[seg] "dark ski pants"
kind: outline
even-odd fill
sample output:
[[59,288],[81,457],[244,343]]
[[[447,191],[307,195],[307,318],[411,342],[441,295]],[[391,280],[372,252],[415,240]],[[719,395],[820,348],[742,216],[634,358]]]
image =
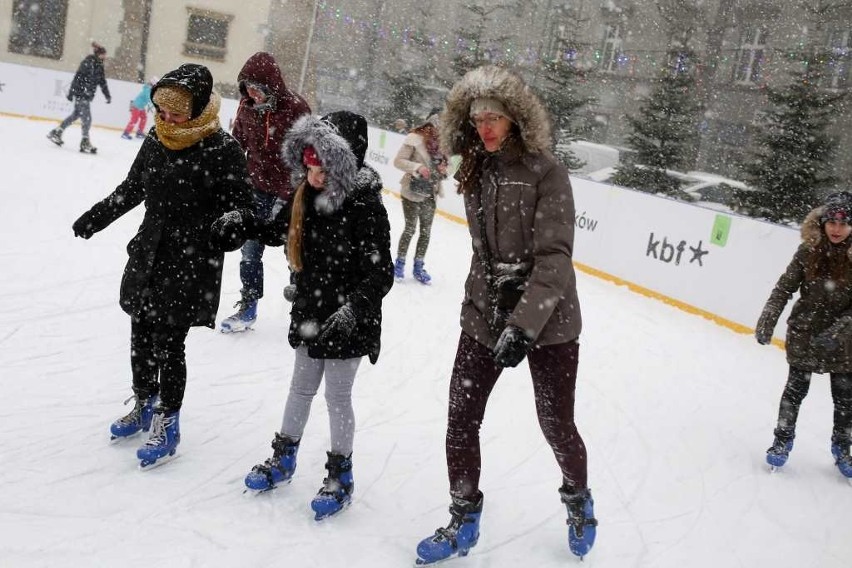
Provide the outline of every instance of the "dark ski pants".
[[64,119],[59,128],[60,130],[64,130],[79,118],[81,120],[82,130],[82,138],[88,138],[91,125],[91,115],[90,106],[91,102],[92,101],[76,97],[74,99],[74,109],[71,115]]
[[[797,419],[802,402],[808,393],[811,381],[811,373],[791,366],[789,370],[788,379],[781,398],[777,426],[775,434],[782,437],[788,438],[794,436]],[[852,436],[852,373],[830,373],[830,381],[831,391],[834,407],[832,441],[849,443]]]
[[134,392],[139,399],[145,399],[156,393],[160,394],[160,405],[168,412],[180,410],[185,390],[187,375],[185,357],[185,341],[190,327],[175,326],[134,317],[131,322],[131,362]]
[[[462,331],[450,383],[446,451],[451,495],[470,500],[478,497],[481,468],[480,438],[479,433],[488,399],[503,369],[495,364],[490,350]],[[587,487],[587,459],[586,448],[574,422],[575,387],[578,363],[579,345],[577,341],[566,343],[535,347],[527,354],[533,384],[535,404],[540,426],[562,472],[563,481],[567,486],[582,489]],[[504,451],[509,452],[514,449],[506,447]]]

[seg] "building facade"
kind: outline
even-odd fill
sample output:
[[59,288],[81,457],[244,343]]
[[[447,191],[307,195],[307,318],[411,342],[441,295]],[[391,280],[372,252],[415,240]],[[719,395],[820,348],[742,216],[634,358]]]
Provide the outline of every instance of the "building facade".
[[[846,93],[850,88],[852,0],[471,0],[465,3],[449,0],[204,0],[0,0],[0,61],[72,71],[95,39],[109,50],[108,76],[133,81],[160,74],[188,60],[209,66],[223,95],[235,95],[235,77],[246,58],[260,49],[274,53],[290,86],[304,93],[319,113],[350,107],[383,124],[393,122],[386,110],[394,94],[394,78],[407,77],[421,89],[412,105],[418,115],[439,104],[468,62],[490,62],[512,65],[538,90],[548,86],[542,63],[562,59],[589,71],[579,89],[596,100],[586,110],[592,141],[623,147],[630,131],[626,119],[652,91],[655,79],[668,64],[675,45],[686,46],[695,54],[696,96],[703,104],[695,168],[738,178],[737,166],[746,153],[768,104],[766,90],[792,81],[790,73],[801,69],[803,52],[821,49],[830,55],[824,88]],[[852,114],[843,105],[830,128],[844,149],[852,140]],[[840,151],[836,159],[836,174],[845,186],[852,182],[852,156]]]

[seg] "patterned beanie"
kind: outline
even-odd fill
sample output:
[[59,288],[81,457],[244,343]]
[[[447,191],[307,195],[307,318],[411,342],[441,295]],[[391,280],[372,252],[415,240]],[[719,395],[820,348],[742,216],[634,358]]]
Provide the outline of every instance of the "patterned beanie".
[[185,88],[173,85],[165,85],[156,89],[153,99],[153,103],[158,109],[162,109],[170,113],[187,115],[185,116],[191,116],[193,99],[192,94]]
[[844,191],[831,194],[827,196],[823,205],[824,209],[819,222],[823,224],[829,221],[840,221],[848,224],[852,224],[852,194]]
[[473,117],[478,114],[488,112],[504,116],[514,123],[514,119],[504,104],[499,99],[488,97],[480,97],[475,99],[471,102],[469,115]]

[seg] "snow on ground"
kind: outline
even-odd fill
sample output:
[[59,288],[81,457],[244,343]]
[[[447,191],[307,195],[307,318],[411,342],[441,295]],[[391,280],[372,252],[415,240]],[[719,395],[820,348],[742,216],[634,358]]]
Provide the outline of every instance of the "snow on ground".
[[[408,281],[394,287],[385,301],[382,356],[376,366],[363,362],[354,390],[358,426],[354,459],[357,490],[353,506],[339,517],[317,525],[307,505],[321,483],[329,432],[324,402],[318,397],[302,444],[297,474],[291,485],[260,496],[244,495],[242,479],[251,466],[271,455],[270,442],[280,423],[293,356],[286,342],[287,307],[280,293],[286,277],[282,250],[268,249],[266,289],[255,331],[231,336],[195,327],[187,346],[189,375],[178,460],[146,473],[138,470],[134,452],[141,440],[108,445],[108,424],[127,410],[120,404],[129,394],[129,322],[118,306],[118,288],[126,256],[124,248],[141,220],[141,207],[88,241],[73,238],[71,222],[122,180],[139,145],[107,130],[93,130],[98,156],[78,154],[79,128],[68,129],[65,148],[55,148],[44,138],[50,123],[0,116],[0,172],[0,369],[3,403],[0,412],[0,564],[7,566],[337,566],[382,568],[412,565],[416,543],[449,519],[443,442],[448,379],[458,336],[458,311],[470,250],[466,229],[438,216],[426,264],[436,280],[430,288]],[[796,447],[785,470],[770,476],[764,463],[786,370],[783,352],[607,282],[579,274],[584,323],[577,401],[578,423],[589,450],[590,478],[600,522],[597,542],[584,567],[849,567],[852,489],[833,467],[829,452],[832,410],[827,379],[817,376],[801,413]],[[527,368],[506,371],[493,395],[482,431],[485,505],[480,543],[468,557],[451,561],[460,567],[580,566],[568,552],[564,508],[558,499],[559,472],[536,423]],[[220,320],[238,298],[238,252],[227,256]],[[391,195],[386,197],[395,243],[402,226],[401,204]]]

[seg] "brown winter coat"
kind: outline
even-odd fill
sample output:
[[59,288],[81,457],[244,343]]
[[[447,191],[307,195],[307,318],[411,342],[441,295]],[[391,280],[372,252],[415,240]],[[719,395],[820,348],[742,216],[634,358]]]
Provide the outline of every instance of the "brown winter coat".
[[[506,322],[525,330],[534,340],[534,345],[559,344],[577,339],[581,330],[581,316],[572,261],[575,211],[568,171],[550,154],[550,132],[547,111],[537,97],[513,75],[496,67],[483,67],[469,74],[452,88],[440,124],[442,145],[447,153],[461,153],[465,148],[479,143],[477,133],[468,125],[470,102],[477,97],[491,97],[501,100],[515,119],[521,135],[509,139],[502,150],[486,156],[478,173],[476,188],[464,194],[465,210],[474,248],[461,313],[461,324],[464,331],[492,349],[500,331],[489,326],[494,302],[483,257],[490,256],[492,268],[502,265],[528,266],[525,289]],[[496,174],[496,192],[487,181]],[[485,244],[480,217],[484,223]]]
[[[242,96],[234,123],[232,134],[246,152],[249,173],[255,190],[275,195],[288,202],[293,193],[290,180],[290,170],[283,164],[280,154],[284,137],[298,118],[311,112],[309,105],[300,95],[288,89],[278,66],[271,54],[258,51],[247,60],[238,76]],[[245,87],[245,81],[255,82],[266,86],[275,100],[273,109],[255,106]]]
[[[787,325],[786,350],[788,363],[794,368],[817,373],[840,372],[852,372],[852,274],[842,283],[838,285],[827,277],[808,278],[806,273],[807,259],[814,249],[825,236],[819,220],[824,209],[820,207],[811,212],[804,221],[801,230],[802,242],[785,272],[779,279],[764,308],[756,327],[758,334],[771,335],[781,313],[792,295],[798,291],[801,297],[794,304]],[[840,342],[840,347],[832,352],[811,344],[811,340],[825,331]],[[848,255],[852,260],[851,238],[838,245],[832,245],[832,252]]]

